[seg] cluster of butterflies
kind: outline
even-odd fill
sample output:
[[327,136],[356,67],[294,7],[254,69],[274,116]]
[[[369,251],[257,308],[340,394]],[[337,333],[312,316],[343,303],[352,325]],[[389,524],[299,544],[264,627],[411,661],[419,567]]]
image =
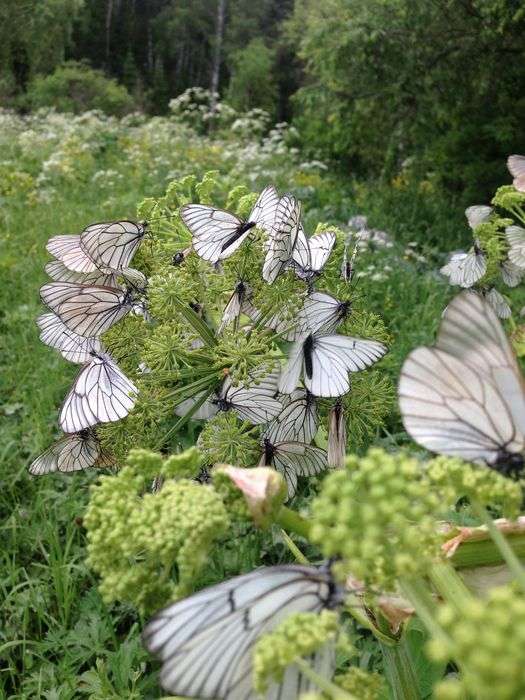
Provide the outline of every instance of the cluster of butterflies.
[[91,224],[78,235],[58,235],[51,238],[45,247],[55,259],[46,265],[45,271],[53,281],[46,284],[40,290],[41,299],[50,311],[37,318],[41,341],[60,352],[67,361],[83,365],[63,403],[59,414],[59,424],[65,435],[35,460],[29,467],[30,474],[39,475],[57,471],[64,472],[76,471],[107,462],[107,456],[102,454],[94,429],[97,424],[116,421],[126,416],[133,407],[136,399],[137,388],[123,373],[101,344],[100,336],[131,311],[145,314],[143,298],[147,282],[143,273],[128,267],[145,234],[145,226],[128,221]]
[[[474,238],[473,246],[467,253],[461,252],[453,254],[447,264],[441,268],[441,273],[449,278],[450,283],[465,288],[470,288],[482,279],[487,271],[487,257],[478,239]],[[506,226],[505,235],[508,245],[507,258],[501,263],[500,272],[503,283],[510,287],[515,287],[521,282],[525,272],[525,228],[516,225]],[[505,297],[494,287],[481,289],[481,293],[493,307],[499,318],[508,319],[511,314],[511,309]],[[475,235],[477,227],[489,220],[493,212],[493,207],[482,205],[475,205],[466,209],[465,213],[469,225]],[[514,178],[513,185],[518,191],[525,192],[525,157],[513,155],[508,158],[507,164],[510,172]]]
[[[247,220],[242,220],[230,212],[199,204],[189,204],[182,207],[181,218],[191,233],[193,250],[205,260],[216,265],[233,254],[256,226],[266,234],[262,278],[271,285],[282,271],[291,270],[308,285],[308,294],[301,309],[291,320],[278,313],[267,319],[250,301],[250,288],[244,280],[239,280],[224,310],[218,332],[222,331],[242,314],[272,329],[283,339],[293,342],[286,365],[269,373],[257,382],[255,378],[237,387],[227,377],[211,398],[200,394],[178,405],[175,412],[182,416],[190,413],[193,419],[208,419],[221,410],[233,410],[241,419],[264,427],[262,431],[260,464],[274,467],[285,476],[290,497],[295,493],[298,476],[312,476],[328,466],[340,466],[345,448],[344,418],[341,405],[338,401],[330,413],[329,453],[310,444],[318,430],[317,398],[339,398],[350,390],[349,374],[369,367],[386,353],[383,343],[336,334],[336,330],[351,312],[350,303],[340,301],[326,293],[314,290],[313,281],[322,271],[337,240],[333,232],[326,231],[307,238],[301,223],[301,204],[291,195],[280,196],[272,185],[261,192]],[[342,276],[349,280],[352,258],[343,262]]]

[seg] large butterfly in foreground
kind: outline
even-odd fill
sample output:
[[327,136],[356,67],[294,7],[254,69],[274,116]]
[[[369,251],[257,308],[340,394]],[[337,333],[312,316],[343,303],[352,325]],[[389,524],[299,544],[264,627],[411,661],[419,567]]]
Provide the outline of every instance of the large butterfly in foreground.
[[147,228],[146,224],[124,220],[122,221],[97,223],[87,226],[80,235],[79,240],[81,250],[101,268],[118,271],[128,268],[145,235]]
[[67,473],[87,469],[96,463],[100,455],[100,447],[97,439],[91,430],[82,430],[77,433],[64,436],[33,461],[29,468],[30,474],[38,476],[55,472]]
[[[343,592],[334,582],[328,567],[281,565],[263,568],[207,588],[160,611],[145,627],[142,637],[145,647],[160,658],[162,665],[160,679],[162,687],[171,694],[191,698],[206,698],[218,700],[254,700],[257,696],[252,685],[254,647],[260,636],[273,630],[291,614],[301,612],[319,613],[324,609],[337,608],[343,601]],[[271,686],[265,697],[270,700],[296,700],[303,693],[314,688],[295,666],[291,665],[286,671],[282,681]],[[328,643],[307,660],[319,675],[330,679],[335,669],[334,646]]]
[[350,390],[349,372],[361,371],[372,365],[385,355],[387,349],[382,343],[372,340],[365,340],[336,334],[328,335],[316,332],[296,341],[290,350],[288,362],[282,371],[279,383],[279,391],[288,395],[296,389],[302,375],[305,388],[316,397],[340,397]]
[[191,233],[192,237],[193,248],[200,257],[210,262],[215,263],[232,255],[239,247],[248,235],[251,229],[257,226],[269,233],[274,220],[279,198],[275,188],[269,185],[261,193],[246,221],[227,211],[200,204],[188,204],[183,206],[180,211],[181,218]]
[[82,368],[64,402],[61,409],[59,420],[62,430],[67,433],[75,433],[100,423],[113,422],[125,417],[134,406],[138,389],[123,373],[114,361],[108,354],[101,352],[97,353],[93,352],[90,361]]
[[445,310],[435,346],[418,348],[411,352],[403,365],[399,385],[399,403],[405,429],[416,442],[433,452],[460,457],[468,461],[482,461],[506,475],[522,470],[525,445],[525,384],[515,356],[504,331],[493,309],[480,295],[466,291],[455,297]]

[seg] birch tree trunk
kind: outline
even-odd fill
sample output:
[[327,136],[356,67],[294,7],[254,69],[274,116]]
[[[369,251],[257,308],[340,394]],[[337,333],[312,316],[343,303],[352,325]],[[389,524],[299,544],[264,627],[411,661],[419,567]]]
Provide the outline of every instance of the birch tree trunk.
[[210,89],[212,93],[212,109],[214,109],[216,103],[216,99],[215,95],[218,91],[219,85],[221,59],[226,7],[226,0],[217,0],[216,29],[214,52],[212,67],[211,80]]

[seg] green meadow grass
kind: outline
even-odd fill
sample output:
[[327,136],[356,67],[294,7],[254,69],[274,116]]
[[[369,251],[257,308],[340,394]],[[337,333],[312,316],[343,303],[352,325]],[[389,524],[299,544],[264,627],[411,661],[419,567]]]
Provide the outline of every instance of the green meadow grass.
[[[131,186],[123,186],[111,197],[119,205],[100,211],[99,190],[88,183],[65,186],[52,204],[28,205],[23,197],[11,197],[3,202],[0,218],[2,247],[0,296],[1,332],[0,450],[2,455],[0,499],[1,523],[0,574],[2,617],[0,628],[0,698],[63,700],[86,697],[95,700],[118,698],[159,698],[155,669],[140,645],[140,623],[134,611],[123,606],[107,607],[98,595],[96,581],[85,565],[85,534],[82,523],[90,485],[98,476],[93,472],[33,479],[26,470],[31,461],[58,437],[58,409],[78,369],[39,342],[35,319],[42,311],[37,290],[47,280],[43,268],[49,257],[44,249],[47,239],[55,233],[76,232],[92,221],[134,216],[137,201],[159,192],[143,191],[135,180]],[[395,339],[387,367],[396,378],[402,359],[413,346],[430,340],[450,291],[434,272],[441,259],[426,242],[439,240],[438,221],[432,222],[427,239],[420,230],[407,230],[399,204],[388,203],[379,223],[405,243],[416,238],[428,256],[425,264],[403,259],[403,245],[398,246],[393,260],[378,252],[378,269],[388,261],[393,268],[386,279],[376,282],[369,276],[358,284],[374,310],[383,315]],[[334,206],[327,200],[321,209],[325,221],[332,211],[335,224],[356,211],[347,190],[334,191]],[[382,439],[392,443],[403,439],[398,418],[394,414]],[[453,245],[455,232],[464,230],[459,215],[448,226],[444,250]],[[413,212],[407,210],[408,220],[415,220]],[[251,559],[248,547],[241,556]],[[373,206],[380,212],[376,193]],[[374,258],[368,253],[366,265]]]

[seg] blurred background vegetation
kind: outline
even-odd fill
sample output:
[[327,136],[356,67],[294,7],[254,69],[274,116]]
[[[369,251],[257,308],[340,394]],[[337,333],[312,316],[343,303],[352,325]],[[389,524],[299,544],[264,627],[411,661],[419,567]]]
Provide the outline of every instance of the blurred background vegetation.
[[525,152],[525,122],[522,116],[525,97],[525,5],[519,0],[278,0],[85,0],[2,0],[0,7],[0,105],[23,111],[51,105],[64,112],[97,109],[119,116],[137,109],[152,114],[168,113],[169,100],[195,85],[220,92],[221,98],[237,110],[265,109],[274,121],[290,120],[299,131],[302,152],[311,157],[318,157],[351,177],[424,181],[466,203],[487,198],[505,176],[505,157],[511,152]]

